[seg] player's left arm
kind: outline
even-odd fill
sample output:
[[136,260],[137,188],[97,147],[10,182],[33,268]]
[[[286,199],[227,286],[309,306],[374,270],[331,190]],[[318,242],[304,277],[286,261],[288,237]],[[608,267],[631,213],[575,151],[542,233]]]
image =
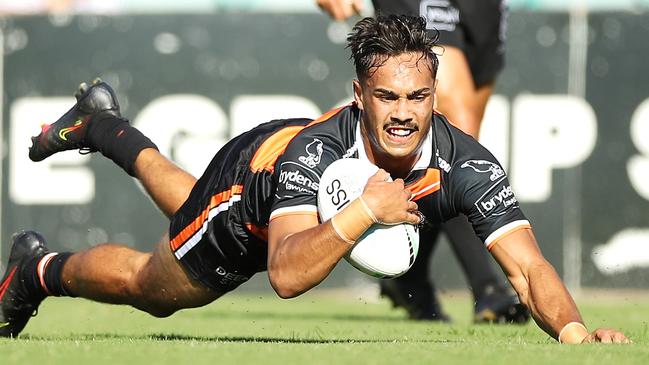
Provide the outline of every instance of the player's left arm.
[[589,334],[573,299],[553,267],[542,255],[530,225],[520,208],[517,200],[504,170],[493,155],[475,141],[458,136],[458,155],[447,178],[449,196],[456,210],[467,215],[476,233],[482,240],[503,269],[523,304],[529,308],[536,323],[551,336],[563,343],[602,342],[617,342],[621,343],[629,341],[623,333],[610,329],[599,329]]
[[551,336],[563,343],[587,343],[592,342],[615,343],[629,343],[630,341],[623,333],[613,329],[598,329],[589,333],[576,306],[574,301],[553,267],[542,255],[531,228],[523,228],[513,231],[493,244],[491,252],[506,274],[513,287],[517,292],[522,303],[529,308],[536,323]]

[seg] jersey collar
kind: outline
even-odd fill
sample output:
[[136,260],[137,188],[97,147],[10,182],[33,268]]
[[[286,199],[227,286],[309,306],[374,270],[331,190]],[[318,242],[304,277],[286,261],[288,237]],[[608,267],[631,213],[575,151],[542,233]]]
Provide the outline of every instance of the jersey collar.
[[[424,170],[428,168],[431,163],[433,146],[432,145],[432,122],[431,126],[428,132],[425,140],[422,146],[422,152],[420,157],[414,166],[412,170]],[[357,151],[359,159],[369,161],[369,159],[365,151],[363,140],[361,133],[361,123],[360,119],[356,122],[355,141],[354,146]]]

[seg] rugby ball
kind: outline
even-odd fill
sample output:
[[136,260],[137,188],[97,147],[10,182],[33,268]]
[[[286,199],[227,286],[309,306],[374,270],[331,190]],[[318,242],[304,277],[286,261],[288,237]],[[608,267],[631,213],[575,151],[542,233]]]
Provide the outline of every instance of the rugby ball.
[[[355,268],[369,275],[379,278],[391,278],[399,276],[407,272],[414,262],[418,252],[419,244],[419,237],[416,227],[410,224],[403,223],[394,225],[373,224],[356,242],[345,258]],[[351,158],[337,160],[326,168],[320,180],[317,198],[319,215],[322,222],[331,218],[355,199],[361,195],[368,180],[379,168],[368,161]]]

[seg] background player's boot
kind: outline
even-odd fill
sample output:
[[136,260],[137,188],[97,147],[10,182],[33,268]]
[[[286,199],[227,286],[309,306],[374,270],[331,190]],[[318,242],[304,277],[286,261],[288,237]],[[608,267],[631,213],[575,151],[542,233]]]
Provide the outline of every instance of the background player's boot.
[[430,283],[420,282],[410,282],[398,279],[384,280],[380,280],[380,294],[390,299],[394,307],[403,307],[408,313],[410,319],[417,320],[425,320],[446,322],[450,322],[450,317],[443,312],[435,294],[434,289]]
[[22,271],[25,264],[35,258],[41,257],[48,253],[44,238],[39,233],[32,231],[22,231],[14,235],[7,268],[0,284],[0,337],[16,337],[25,326],[30,318],[34,315],[45,296],[43,293],[34,293],[29,289]]
[[79,86],[79,90],[75,95],[77,102],[73,107],[53,124],[42,126],[42,131],[38,136],[32,137],[33,144],[29,152],[29,156],[32,161],[41,161],[55,153],[67,150],[80,149],[91,152],[95,149],[87,143],[86,139],[88,127],[98,116],[105,115],[120,117],[120,111],[118,102],[114,92],[108,84],[96,78],[90,86],[84,83]]
[[485,288],[485,293],[475,302],[475,314],[474,321],[477,323],[516,323],[520,324],[527,323],[530,318],[530,311],[519,301],[518,297],[502,286],[490,285]]

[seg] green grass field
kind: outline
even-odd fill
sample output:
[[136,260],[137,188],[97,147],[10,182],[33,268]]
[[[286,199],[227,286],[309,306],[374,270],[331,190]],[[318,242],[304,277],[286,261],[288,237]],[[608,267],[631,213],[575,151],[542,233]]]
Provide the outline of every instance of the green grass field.
[[575,346],[559,345],[534,325],[474,325],[470,323],[471,308],[468,296],[447,294],[443,297],[445,308],[454,318],[454,324],[423,323],[406,320],[403,311],[391,309],[387,300],[366,300],[350,294],[318,290],[293,300],[281,300],[271,295],[231,294],[204,308],[182,311],[169,318],[157,319],[127,307],[102,305],[79,299],[47,299],[40,308],[40,314],[30,322],[19,339],[0,339],[0,364],[264,364],[473,364],[649,364],[649,296],[623,293],[582,295],[578,301],[589,327],[619,327],[635,340],[633,345],[593,345]]

